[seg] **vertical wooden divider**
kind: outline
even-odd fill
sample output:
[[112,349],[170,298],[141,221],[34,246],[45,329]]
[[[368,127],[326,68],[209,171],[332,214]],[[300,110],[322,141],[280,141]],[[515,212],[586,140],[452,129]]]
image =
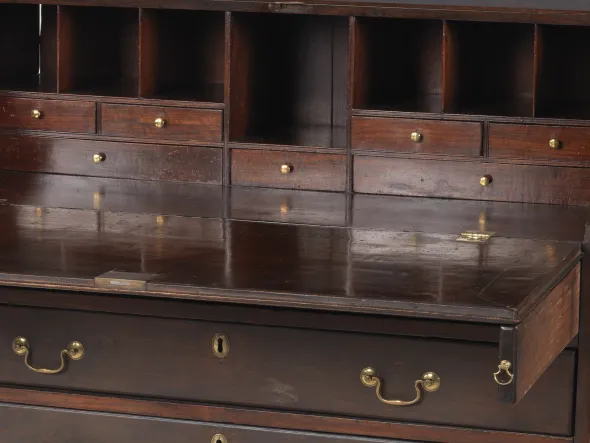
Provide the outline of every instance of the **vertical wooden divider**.
[[223,166],[222,177],[222,185],[227,187],[230,183],[230,178],[231,170],[229,144],[230,124],[231,102],[230,104],[231,94],[231,82],[232,50],[232,12],[225,13],[224,69],[224,135],[223,139],[224,143],[222,161]]
[[72,44],[74,37],[72,34],[72,28],[71,17],[67,11],[67,6],[58,5],[57,30],[57,63],[58,93],[62,93],[70,89],[72,84]]
[[57,92],[57,6],[49,5],[42,5],[40,10],[42,21],[42,29],[40,41],[41,84],[41,90],[49,92]]
[[457,74],[456,70],[457,58],[456,50],[458,43],[452,27],[447,20],[443,20],[442,59],[442,112],[453,112],[457,98]]
[[346,166],[346,190],[347,194],[346,215],[347,225],[350,225],[352,221],[352,201],[350,195],[353,190],[353,162],[351,137],[352,131],[352,110],[357,102],[356,97],[361,84],[357,79],[358,63],[360,56],[358,23],[356,17],[352,16],[349,19],[349,32],[348,39],[349,45],[348,50],[348,71],[347,94],[347,109],[346,148],[346,155],[347,159]]
[[533,93],[532,104],[533,108],[532,112],[532,116],[537,117],[538,99],[539,89],[542,61],[542,30],[540,25],[536,24],[534,34],[534,55],[533,78]]
[[139,8],[139,36],[138,40],[139,44],[139,71],[138,80],[139,78],[138,92],[140,97],[145,97],[154,93],[156,80],[155,77],[155,27],[156,25],[154,20],[147,10]]

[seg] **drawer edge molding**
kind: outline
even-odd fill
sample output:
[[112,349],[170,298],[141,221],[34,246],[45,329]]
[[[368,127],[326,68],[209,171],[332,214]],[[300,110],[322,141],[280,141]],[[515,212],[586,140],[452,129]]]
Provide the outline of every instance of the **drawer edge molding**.
[[0,387],[0,402],[5,403],[66,409],[62,405],[67,405],[70,410],[114,413],[139,416],[226,423],[226,424],[265,427],[306,431],[317,431],[336,434],[359,435],[392,439],[431,441],[439,443],[496,443],[500,441],[508,443],[574,443],[571,437],[499,431],[486,429],[478,429],[408,423],[367,420],[360,420],[356,418],[336,417],[229,407],[182,403],[159,400],[151,400],[105,396],[95,396],[84,394],[4,387]]

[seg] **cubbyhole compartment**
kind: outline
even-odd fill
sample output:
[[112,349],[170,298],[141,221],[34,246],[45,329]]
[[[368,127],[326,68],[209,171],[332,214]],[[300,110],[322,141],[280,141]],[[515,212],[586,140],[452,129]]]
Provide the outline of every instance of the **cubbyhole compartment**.
[[339,148],[346,148],[348,55],[348,18],[343,17],[244,13],[232,15],[231,58],[231,107],[230,140],[234,142]]
[[57,84],[57,7],[50,5],[22,4],[1,3],[0,8],[0,90],[11,90],[49,92],[56,92]]
[[444,79],[443,106],[445,112],[473,114],[532,117],[533,113],[535,26],[526,24],[469,22],[446,22],[444,41]]
[[139,9],[107,7],[94,7],[60,6],[59,17],[59,92],[66,93],[113,96],[134,97],[138,96],[139,72]]
[[538,26],[538,43],[536,116],[541,117],[584,119],[590,119],[590,28],[574,26]]
[[224,66],[225,16],[224,12],[207,11],[161,10],[143,9],[141,13],[140,35],[141,39],[141,96],[151,98],[189,100],[224,103]]
[[355,19],[354,76],[354,88],[353,107],[357,109],[367,109],[440,113],[442,109],[442,52],[443,22],[435,20],[396,19],[359,17]]

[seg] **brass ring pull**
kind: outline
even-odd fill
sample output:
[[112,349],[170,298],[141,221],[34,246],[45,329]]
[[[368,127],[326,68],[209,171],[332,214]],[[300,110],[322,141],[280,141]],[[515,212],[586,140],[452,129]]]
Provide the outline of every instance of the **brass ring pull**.
[[[514,374],[510,370],[512,366],[511,361],[503,360],[498,366],[498,371],[493,374],[495,380],[498,385],[504,386],[509,385],[513,382]],[[508,381],[504,382],[498,379],[502,372],[505,372],[509,377]]]
[[31,365],[29,361],[31,353],[30,346],[26,338],[19,336],[14,339],[12,345],[13,351],[20,356],[24,356],[25,365],[31,370],[37,373],[44,374],[58,374],[64,371],[67,365],[66,357],[72,360],[80,360],[84,354],[84,347],[80,342],[74,341],[68,344],[66,348],[60,352],[61,364],[58,369],[48,369],[36,368]]
[[376,395],[380,401],[386,404],[396,406],[409,406],[418,403],[421,399],[421,395],[420,385],[427,392],[433,392],[439,389],[441,382],[440,376],[432,372],[428,372],[423,375],[421,379],[415,381],[416,398],[410,401],[394,400],[388,400],[382,397],[381,392],[382,381],[373,368],[367,367],[361,371],[360,377],[363,384],[368,387],[376,387]]

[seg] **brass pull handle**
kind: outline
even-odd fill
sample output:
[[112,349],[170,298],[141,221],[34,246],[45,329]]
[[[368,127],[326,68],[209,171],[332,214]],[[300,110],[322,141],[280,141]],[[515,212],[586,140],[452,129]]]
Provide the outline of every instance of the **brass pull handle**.
[[160,118],[156,118],[154,121],[154,126],[159,129],[164,127],[166,123],[164,119]]
[[552,149],[560,149],[561,147],[561,141],[557,139],[551,139],[549,142],[549,147]]
[[293,167],[291,165],[287,164],[283,164],[280,169],[281,173],[285,175],[289,174],[293,171]]
[[421,133],[417,131],[413,131],[415,132],[412,132],[410,137],[413,142],[418,143],[422,141],[422,137],[423,138]]
[[363,384],[368,387],[375,387],[377,396],[380,401],[386,404],[396,406],[409,406],[418,403],[421,399],[421,395],[420,385],[427,392],[433,392],[439,389],[441,382],[440,376],[432,372],[428,372],[423,375],[421,379],[415,381],[416,398],[410,401],[394,400],[388,400],[382,397],[381,392],[382,381],[373,368],[367,367],[361,371],[360,377]]
[[48,369],[36,368],[31,365],[29,361],[31,353],[30,346],[27,339],[21,336],[14,338],[12,345],[13,351],[20,356],[24,356],[25,365],[31,370],[37,373],[44,374],[58,374],[64,371],[67,365],[66,357],[74,361],[79,360],[84,356],[84,348],[81,342],[74,341],[69,343],[67,347],[61,351],[60,355],[61,359],[61,366],[57,369]]
[[106,159],[106,155],[103,153],[93,154],[93,162],[96,164],[98,164],[102,162]]
[[31,117],[34,119],[40,119],[42,116],[42,112],[40,110],[36,109],[35,109],[31,111]]
[[[494,379],[498,385],[504,386],[509,385],[513,382],[514,374],[510,370],[512,367],[512,363],[507,360],[502,360],[498,366],[498,371],[494,373]],[[508,381],[502,382],[499,377],[503,373],[501,372],[505,372],[508,377]]]

